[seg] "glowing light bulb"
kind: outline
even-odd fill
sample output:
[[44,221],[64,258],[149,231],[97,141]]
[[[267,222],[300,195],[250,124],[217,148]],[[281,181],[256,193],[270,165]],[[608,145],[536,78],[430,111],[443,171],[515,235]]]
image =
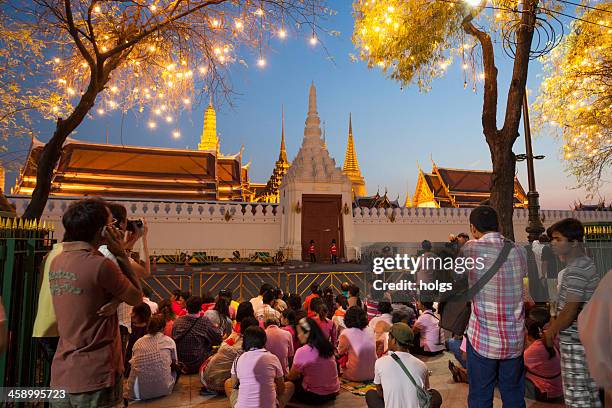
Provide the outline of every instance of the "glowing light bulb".
[[264,12],[262,8],[258,8],[255,12],[255,14],[259,16],[263,16]]
[[472,7],[476,7],[480,5],[481,1],[482,0],[465,0],[468,5]]
[[213,19],[211,25],[215,28],[219,27],[220,23],[219,20],[215,19]]
[[207,72],[207,68],[205,67],[201,67],[200,66],[199,71],[202,74],[206,74]]
[[55,56],[54,61],[56,64],[60,63],[60,58],[56,57]]
[[278,33],[279,37],[282,38],[286,38],[286,34],[287,35],[285,30],[281,28]]
[[118,91],[118,90],[117,86],[112,86],[110,89],[112,93],[117,93]]
[[314,34],[310,39],[309,41],[311,45],[316,45],[318,41],[317,37]]
[[154,110],[155,115],[159,115],[157,116],[161,115],[161,109],[158,108]]
[[99,115],[103,115],[105,113],[104,109],[100,108],[98,110],[97,108],[97,112]]
[[479,77],[481,80],[485,79],[485,74],[484,72],[479,74]]
[[242,30],[244,26],[241,20],[235,20],[235,28],[240,31],[241,30]]
[[149,121],[148,123],[148,127],[151,129],[152,129],[156,128],[157,124],[153,121]]
[[183,102],[185,105],[189,105],[190,104],[190,100],[189,98],[185,98],[184,97]]
[[109,100],[109,105],[112,109],[116,108],[117,104],[116,102],[111,100],[110,102]]
[[468,68],[468,64],[464,63],[462,66],[462,67],[464,70]]
[[266,60],[264,58],[260,58],[257,62],[258,66],[260,67],[264,67],[266,64]]
[[179,131],[173,131],[172,134],[173,138],[178,139],[176,138],[180,138],[181,135]]
[[219,57],[219,61],[221,64],[225,63],[226,59],[226,57],[222,55],[220,56]]
[[172,123],[173,122],[173,118],[172,117],[168,115],[168,116],[165,117],[165,121],[168,123]]
[[155,5],[151,5],[150,8],[151,11],[154,12],[157,10],[157,6]]
[[157,48],[153,45],[150,45],[149,47],[149,51],[154,52],[156,49]]
[[97,13],[101,12],[101,7],[97,5],[96,5],[93,10],[95,10],[93,11]]
[[60,109],[56,106],[53,106],[52,109],[53,112],[58,112],[59,110]]
[[68,88],[67,89],[68,94],[73,95],[75,95],[76,92],[75,91],[73,88],[70,87]]

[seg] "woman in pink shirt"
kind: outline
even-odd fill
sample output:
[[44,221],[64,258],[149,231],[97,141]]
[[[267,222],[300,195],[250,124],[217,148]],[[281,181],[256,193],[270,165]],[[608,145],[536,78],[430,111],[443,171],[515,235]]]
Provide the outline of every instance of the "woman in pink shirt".
[[334,356],[334,347],[324,335],[316,321],[310,318],[302,318],[297,325],[298,337],[302,346],[295,353],[292,368],[287,376],[288,380],[295,382],[295,399],[306,404],[319,405],[336,398],[340,388],[336,363]]
[[556,346],[553,348],[547,349],[541,337],[546,321],[535,320],[531,317],[535,314],[532,312],[525,322],[527,331],[525,342],[524,362],[525,366],[525,396],[526,398],[544,402],[557,402],[562,399],[563,393],[559,352]]
[[282,312],[281,324],[281,328],[286,331],[287,331],[291,334],[293,343],[293,350],[295,351],[301,346],[297,337],[297,331],[296,327],[297,323],[296,312],[291,309],[287,309]]
[[376,345],[373,331],[367,327],[368,323],[366,312],[361,308],[354,306],[348,309],[345,316],[344,322],[347,328],[343,330],[339,338],[338,351],[340,355],[346,354],[348,357],[342,377],[351,381],[371,381],[374,377],[374,365],[377,358],[376,351]]
[[321,329],[324,335],[324,337],[330,341],[335,348],[337,341],[336,328],[333,321],[327,317],[329,311],[326,305],[323,303],[319,306],[317,316],[312,320],[315,320]]

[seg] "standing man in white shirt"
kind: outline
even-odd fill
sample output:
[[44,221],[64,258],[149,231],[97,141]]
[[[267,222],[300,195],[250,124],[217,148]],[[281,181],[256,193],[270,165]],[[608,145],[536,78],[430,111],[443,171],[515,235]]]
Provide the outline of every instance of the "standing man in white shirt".
[[[419,408],[419,402],[415,385],[407,376],[399,362],[395,361],[391,354],[395,354],[410,374],[415,383],[420,387],[429,389],[428,372],[426,364],[410,354],[408,350],[414,339],[414,334],[408,325],[404,323],[394,323],[389,332],[389,354],[378,359],[375,364],[375,372],[374,383],[377,389],[368,391],[366,395],[366,401],[368,408]],[[440,393],[433,389],[428,391],[431,395],[430,408],[440,408],[442,401]]]

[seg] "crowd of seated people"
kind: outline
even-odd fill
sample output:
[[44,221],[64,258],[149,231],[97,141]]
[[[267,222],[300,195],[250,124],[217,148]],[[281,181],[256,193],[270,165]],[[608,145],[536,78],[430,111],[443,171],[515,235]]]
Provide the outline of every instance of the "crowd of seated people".
[[[175,293],[171,299],[159,302],[157,313],[151,317],[149,305],[142,303],[132,309],[132,329],[128,343],[126,361],[127,397],[131,399],[148,399],[170,394],[179,374],[199,373],[203,394],[227,395],[233,407],[285,406],[289,400],[316,405],[335,399],[339,392],[341,380],[377,384],[377,389],[368,393],[366,400],[369,407],[418,407],[417,388],[429,388],[427,365],[420,356],[436,356],[448,349],[458,362],[448,362],[456,382],[468,382],[465,336],[455,336],[446,341],[433,302],[393,303],[387,299],[376,302],[377,310],[373,310],[369,299],[352,302],[363,306],[349,307],[347,299],[342,293],[331,293],[335,309],[330,312],[322,292],[314,284],[304,303],[297,294],[286,294],[281,304],[278,289],[265,284],[256,298],[237,304],[230,315],[231,292],[225,290],[215,297],[212,304],[203,303],[202,298],[183,293]],[[563,391],[558,347],[548,348],[542,338],[551,317],[546,308],[530,308],[527,315],[524,359],[525,365],[525,397],[550,402],[562,401]],[[441,404],[440,393],[429,389],[432,407]],[[348,287],[349,295],[359,293],[352,287]],[[404,367],[408,370],[414,383],[405,375]],[[370,305],[370,320],[365,306]]]

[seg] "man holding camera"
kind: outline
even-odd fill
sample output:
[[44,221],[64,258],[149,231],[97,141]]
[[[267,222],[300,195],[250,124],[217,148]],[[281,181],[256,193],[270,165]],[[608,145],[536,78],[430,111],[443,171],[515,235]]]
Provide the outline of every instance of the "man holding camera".
[[[123,234],[124,247],[132,268],[139,279],[145,278],[150,276],[150,269],[147,236],[148,229],[145,222],[138,220],[127,220],[127,209],[121,204],[116,203],[108,203],[108,207],[113,217],[114,226]],[[122,348],[125,352],[131,329],[131,315],[132,307],[124,302],[115,299],[103,307],[99,313],[103,315],[110,315],[116,312],[119,320]],[[135,244],[141,237],[145,261],[141,264],[135,261],[130,255]],[[98,249],[105,257],[117,263],[117,260],[113,253],[108,249],[107,245],[101,245]]]
[[[61,219],[70,242],[63,243],[63,250],[51,261],[49,273],[49,285],[60,338],[51,369],[51,388],[67,390],[70,400],[56,402],[53,406],[83,406],[112,407],[121,401],[123,365],[117,315],[113,314],[104,316],[99,314],[100,307],[115,298],[134,306],[143,301],[140,283],[126,255],[122,232],[113,226],[113,217],[104,201],[97,199],[89,199],[72,203]],[[101,255],[96,249],[104,243],[117,260],[117,265]]]

